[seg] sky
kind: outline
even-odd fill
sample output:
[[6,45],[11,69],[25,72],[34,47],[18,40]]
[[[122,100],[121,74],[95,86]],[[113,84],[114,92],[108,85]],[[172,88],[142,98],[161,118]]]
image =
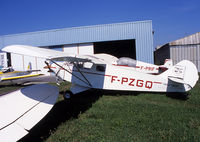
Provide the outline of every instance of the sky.
[[154,47],[165,44],[169,42],[195,33],[200,31],[200,0],[0,0],[0,36],[4,35],[38,31],[73,27],[115,23],[137,21],[152,20],[153,27],[154,33]]

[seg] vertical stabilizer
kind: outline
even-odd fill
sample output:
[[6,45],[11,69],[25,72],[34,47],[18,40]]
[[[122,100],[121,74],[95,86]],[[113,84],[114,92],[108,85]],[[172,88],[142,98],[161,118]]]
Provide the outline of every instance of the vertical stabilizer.
[[30,61],[28,65],[28,70],[32,70],[32,65]]

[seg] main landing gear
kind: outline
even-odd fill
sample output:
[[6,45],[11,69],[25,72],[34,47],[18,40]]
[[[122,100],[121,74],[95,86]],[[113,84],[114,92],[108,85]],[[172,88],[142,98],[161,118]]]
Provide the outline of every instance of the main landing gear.
[[73,93],[69,90],[67,91],[65,91],[63,95],[64,100],[69,100],[73,95]]

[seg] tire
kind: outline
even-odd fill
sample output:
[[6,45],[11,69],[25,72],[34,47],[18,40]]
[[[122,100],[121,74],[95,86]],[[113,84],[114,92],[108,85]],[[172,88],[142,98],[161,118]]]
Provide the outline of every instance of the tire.
[[69,100],[73,95],[73,93],[69,90],[67,91],[63,94],[64,100]]

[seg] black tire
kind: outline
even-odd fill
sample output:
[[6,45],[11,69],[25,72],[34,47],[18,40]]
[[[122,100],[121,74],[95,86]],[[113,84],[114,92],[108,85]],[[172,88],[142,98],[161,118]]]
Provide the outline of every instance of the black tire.
[[64,100],[70,100],[73,95],[73,93],[69,90],[67,91],[65,91],[63,95]]

